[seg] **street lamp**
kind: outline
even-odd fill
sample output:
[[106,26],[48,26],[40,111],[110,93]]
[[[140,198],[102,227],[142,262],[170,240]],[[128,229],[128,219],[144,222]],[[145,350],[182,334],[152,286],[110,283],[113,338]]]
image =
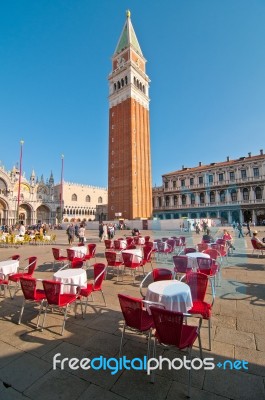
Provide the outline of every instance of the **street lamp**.
[[62,162],[61,167],[61,177],[60,194],[60,222],[62,222],[63,218],[63,207],[62,209],[63,205],[63,181],[64,165],[64,156],[62,153],[61,158]]
[[23,150],[23,146],[24,142],[22,139],[20,142],[20,161],[19,176],[18,191],[17,208],[17,223],[19,220],[19,214],[20,198],[21,184],[22,166]]

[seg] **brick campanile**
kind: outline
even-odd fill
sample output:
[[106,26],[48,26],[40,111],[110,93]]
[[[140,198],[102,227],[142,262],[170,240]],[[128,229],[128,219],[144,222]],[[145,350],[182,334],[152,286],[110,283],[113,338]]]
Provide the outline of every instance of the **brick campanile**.
[[112,71],[109,76],[109,151],[108,174],[108,216],[110,220],[115,218],[115,214],[121,213],[121,217],[125,219],[148,218],[152,217],[152,195],[150,141],[149,106],[149,78],[145,72],[146,61],[143,55],[131,22],[129,10],[127,13],[126,21],[112,60]]

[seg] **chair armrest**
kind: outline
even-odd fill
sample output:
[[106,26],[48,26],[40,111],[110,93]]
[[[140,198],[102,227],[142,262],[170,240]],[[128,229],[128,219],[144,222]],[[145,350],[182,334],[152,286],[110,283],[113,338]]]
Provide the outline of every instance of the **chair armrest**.
[[70,263],[66,264],[57,271],[60,271],[64,269],[69,268]]
[[143,300],[141,301],[149,306],[153,306],[151,305],[155,306],[160,307],[164,309],[166,308],[162,303],[150,301],[148,300]]

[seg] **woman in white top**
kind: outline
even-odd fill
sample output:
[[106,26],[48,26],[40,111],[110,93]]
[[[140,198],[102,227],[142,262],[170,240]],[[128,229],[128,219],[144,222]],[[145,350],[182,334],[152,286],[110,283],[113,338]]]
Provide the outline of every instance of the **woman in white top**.
[[78,232],[79,234],[79,243],[85,244],[84,243],[85,233],[85,229],[83,225],[84,224],[81,224]]
[[25,234],[25,227],[23,221],[21,221],[21,224],[19,228],[19,236],[24,236]]

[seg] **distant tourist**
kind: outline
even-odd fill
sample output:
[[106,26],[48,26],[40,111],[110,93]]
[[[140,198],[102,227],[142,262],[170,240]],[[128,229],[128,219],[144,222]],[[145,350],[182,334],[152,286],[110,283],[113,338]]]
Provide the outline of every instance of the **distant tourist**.
[[66,232],[68,236],[68,241],[69,245],[72,245],[73,241],[74,241],[75,229],[73,225],[73,223],[71,223],[68,227],[66,231]]
[[249,235],[251,237],[250,223],[248,221],[246,226],[247,228],[247,233],[245,234],[246,236]]
[[237,227],[239,234],[238,238],[243,237],[244,237],[242,229],[242,224],[239,222],[238,221]]
[[19,236],[24,236],[25,234],[25,227],[23,222],[22,220],[19,228]]
[[233,248],[231,249],[235,250],[235,248],[232,243],[233,241],[233,239],[230,233],[225,229],[224,228],[224,233],[222,238],[226,241],[228,248]]
[[85,228],[83,224],[81,224],[79,230],[79,243],[80,243],[84,244],[85,236]]

